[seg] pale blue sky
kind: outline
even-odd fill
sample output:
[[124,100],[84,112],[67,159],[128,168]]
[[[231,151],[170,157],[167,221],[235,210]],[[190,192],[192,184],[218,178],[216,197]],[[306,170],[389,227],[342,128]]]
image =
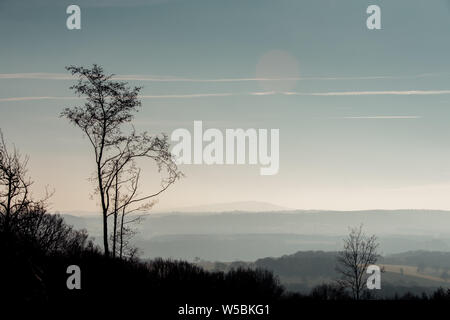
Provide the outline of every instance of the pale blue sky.
[[[192,120],[203,120],[205,126],[223,128],[280,128],[280,173],[272,177],[259,177],[259,167],[184,166],[187,177],[161,198],[160,208],[233,201],[260,200],[297,208],[359,209],[364,208],[433,208],[450,209],[450,130],[448,124],[450,117],[450,12],[449,0],[417,0],[377,1],[346,0],[293,1],[242,0],[238,1],[188,0],[127,1],[126,5],[116,1],[26,1],[0,0],[0,126],[7,138],[31,157],[30,168],[38,187],[48,184],[57,190],[52,203],[55,210],[94,210],[96,201],[88,201],[89,184],[86,180],[92,167],[87,142],[77,130],[58,117],[63,107],[75,105],[78,101],[58,98],[73,96],[68,88],[73,81],[64,79],[64,66],[71,64],[88,65],[95,63],[103,65],[106,71],[120,75],[133,75],[131,83],[144,86],[143,95],[164,97],[143,99],[143,107],[136,120],[139,129],[168,133],[179,127],[192,128]],[[273,52],[291,59],[273,62],[286,67],[291,77],[290,66],[298,65],[298,80],[287,90],[298,95],[276,94],[257,96],[251,94],[271,90],[258,80],[262,58]],[[70,4],[79,4],[82,11],[82,31],[68,31],[65,26],[65,8]],[[368,4],[379,4],[382,10],[382,30],[368,31],[365,25]]]

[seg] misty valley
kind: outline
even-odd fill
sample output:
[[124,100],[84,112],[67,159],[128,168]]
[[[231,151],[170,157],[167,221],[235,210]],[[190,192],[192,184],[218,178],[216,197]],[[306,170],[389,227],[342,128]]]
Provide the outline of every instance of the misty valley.
[[[381,257],[379,262],[386,271],[382,276],[382,290],[377,294],[388,297],[395,294],[431,292],[442,286],[447,286],[450,279],[450,234],[444,227],[450,223],[450,212],[426,210],[373,210],[369,211],[288,211],[254,212],[235,211],[231,212],[205,212],[201,213],[183,212],[156,213],[149,216],[139,227],[140,236],[136,238],[136,244],[141,250],[142,257],[149,259],[161,258],[189,260],[209,271],[228,271],[239,267],[268,269],[272,271],[289,290],[305,294],[325,282],[331,281],[338,276],[335,270],[336,264],[336,252],[341,250],[343,240],[350,225],[361,224],[366,225],[369,232],[376,232],[380,242]],[[64,215],[67,222],[79,228],[88,228],[90,233],[100,235],[101,220],[97,217],[77,217],[73,213]]]
[[[252,212],[206,212],[200,213],[182,212],[152,213],[138,226],[139,234],[136,240],[145,258],[162,257],[193,260],[194,257],[210,260],[224,261],[245,260],[253,260],[270,256],[279,256],[296,252],[300,250],[312,250],[335,251],[341,248],[343,239],[348,232],[349,227],[362,224],[369,233],[375,233],[380,240],[380,250],[382,254],[391,254],[414,250],[446,251],[450,250],[450,233],[446,227],[450,222],[450,212],[427,210],[378,210],[356,211],[300,211]],[[87,228],[90,234],[99,239],[101,228],[101,220],[95,216],[78,217],[75,212],[64,214],[66,221],[78,228]]]

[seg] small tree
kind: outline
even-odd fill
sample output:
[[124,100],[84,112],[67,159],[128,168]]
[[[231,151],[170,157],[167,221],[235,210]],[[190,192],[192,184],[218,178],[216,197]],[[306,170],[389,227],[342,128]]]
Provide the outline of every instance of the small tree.
[[341,275],[341,279],[337,281],[339,285],[350,290],[354,300],[360,300],[364,292],[368,275],[366,273],[367,267],[370,265],[375,264],[379,256],[377,250],[379,245],[375,236],[376,235],[368,236],[363,233],[362,226],[355,228],[351,228],[348,237],[344,239],[344,249],[338,253],[336,270]]
[[[86,97],[84,105],[66,109],[60,114],[76,126],[80,128],[88,138],[93,149],[96,168],[95,179],[97,187],[95,191],[99,195],[102,212],[104,254],[110,256],[108,224],[108,217],[114,216],[113,236],[113,256],[116,252],[118,214],[123,207],[120,203],[120,186],[131,178],[125,176],[136,158],[150,158],[156,162],[160,171],[166,171],[170,177],[164,179],[159,193],[165,190],[181,176],[169,150],[168,136],[164,135],[160,136],[150,136],[145,132],[141,134],[137,134],[132,126],[128,132],[124,132],[123,126],[130,123],[141,104],[138,98],[141,87],[128,87],[126,83],[112,80],[112,75],[105,75],[101,67],[95,64],[90,68],[70,66],[66,69],[79,78],[78,83],[70,87],[77,95]],[[134,203],[146,200],[154,196],[155,193],[133,200]]]

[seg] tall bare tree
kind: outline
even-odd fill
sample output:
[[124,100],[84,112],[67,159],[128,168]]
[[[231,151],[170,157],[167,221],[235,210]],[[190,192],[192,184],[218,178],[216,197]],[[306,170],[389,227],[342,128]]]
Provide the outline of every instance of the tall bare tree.
[[[113,80],[113,75],[105,75],[102,67],[94,64],[91,68],[72,66],[65,68],[74,75],[78,77],[78,82],[70,87],[78,96],[87,98],[84,105],[70,108],[65,108],[61,115],[83,131],[88,138],[93,150],[96,168],[95,179],[97,186],[95,190],[99,197],[102,211],[103,229],[103,241],[105,255],[110,255],[108,225],[109,216],[114,216],[113,247],[116,242],[116,232],[117,216],[119,209],[119,193],[121,181],[127,173],[127,168],[135,160],[139,158],[148,158],[156,162],[160,171],[168,173],[169,178],[163,178],[162,192],[178,179],[181,175],[169,150],[168,136],[164,135],[158,136],[150,136],[145,132],[138,135],[131,125],[131,121],[141,105],[138,97],[141,87],[129,88],[127,83]],[[124,124],[130,124],[129,130],[124,130]]]
[[366,273],[367,267],[370,265],[375,264],[379,256],[377,250],[379,245],[375,235],[367,236],[363,231],[362,224],[359,227],[351,228],[348,236],[344,240],[344,249],[338,253],[336,270],[341,275],[341,279],[337,281],[341,286],[350,290],[354,299],[357,300],[361,299],[364,292],[368,275]]

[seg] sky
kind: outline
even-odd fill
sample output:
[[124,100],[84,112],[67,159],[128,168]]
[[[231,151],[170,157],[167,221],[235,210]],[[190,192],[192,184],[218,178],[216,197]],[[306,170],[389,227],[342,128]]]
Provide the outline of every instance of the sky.
[[[94,169],[93,157],[87,140],[80,131],[58,116],[63,108],[80,104],[68,87],[75,82],[65,70],[64,66],[100,64],[106,71],[131,84],[142,86],[142,107],[134,121],[137,129],[157,133],[169,133],[178,128],[192,129],[194,120],[201,120],[206,128],[275,128],[280,130],[280,169],[276,176],[259,176],[259,165],[182,165],[185,176],[159,198],[158,209],[240,201],[264,201],[291,208],[344,210],[385,208],[450,209],[450,62],[448,56],[450,45],[450,0],[399,0],[393,1],[365,0],[238,0],[221,1],[205,0],[55,1],[0,0],[0,127],[6,139],[30,157],[29,167],[37,197],[46,185],[55,190],[50,207],[55,211],[96,211],[99,203],[89,197],[94,186],[88,179]],[[381,30],[368,30],[366,8],[373,3],[381,7]],[[72,3],[81,7],[81,30],[68,30],[66,9]],[[146,175],[143,191],[152,190],[158,186],[159,177],[150,164],[142,164]]]

